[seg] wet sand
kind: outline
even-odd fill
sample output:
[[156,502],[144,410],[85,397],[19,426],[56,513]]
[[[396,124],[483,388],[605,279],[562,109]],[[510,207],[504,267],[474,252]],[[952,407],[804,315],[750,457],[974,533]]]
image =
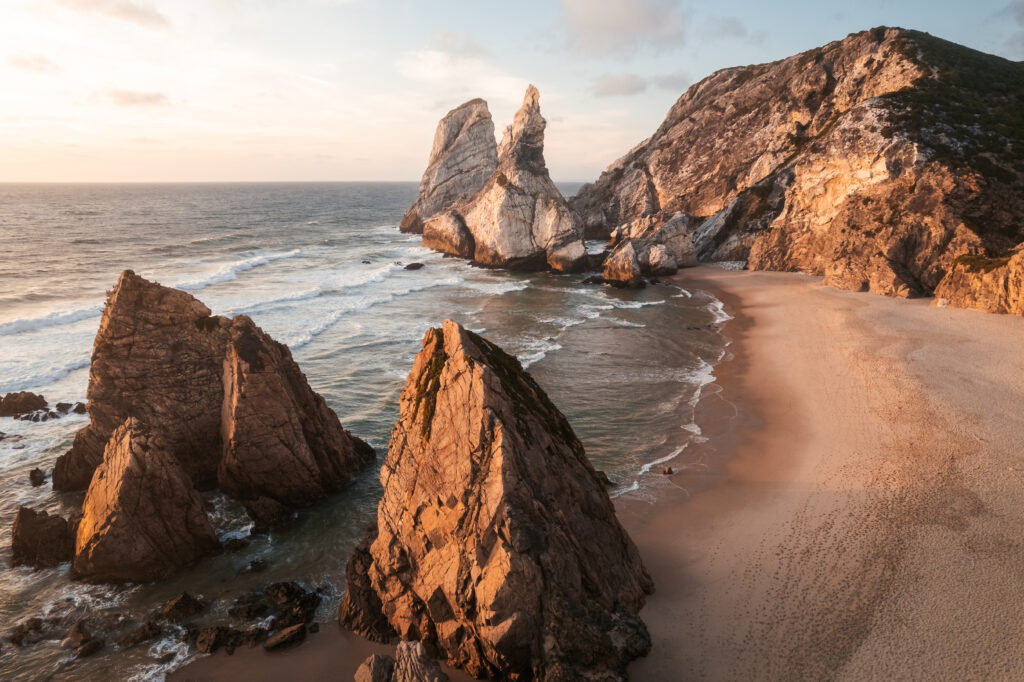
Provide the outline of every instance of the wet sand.
[[[654,641],[651,655],[630,666],[631,680],[726,679],[1024,679],[1024,458],[1024,353],[1024,320],[838,291],[804,275],[735,272],[702,266],[679,274],[679,285],[713,291],[735,318],[725,325],[733,356],[721,363],[697,410],[707,442],[699,446],[708,468],[659,478],[654,499],[627,496],[616,500],[621,519],[637,543],[658,588],[642,613]],[[171,677],[180,680],[348,679],[368,653],[391,649],[363,641],[327,623],[300,648],[278,655],[250,649],[201,659]],[[469,679],[451,670],[452,680]]]
[[818,278],[792,274],[732,272],[703,267],[681,273],[679,283],[716,292],[736,319],[726,324],[734,358],[718,366],[718,393],[702,401],[702,423],[720,425],[705,447],[727,463],[710,488],[691,497],[673,486],[663,485],[655,505],[631,502],[620,506],[620,514],[640,548],[659,589],[642,612],[655,642],[650,656],[630,666],[632,680],[711,679],[1024,679],[1024,417],[1024,319],[933,307],[926,301],[904,301],[822,287]]

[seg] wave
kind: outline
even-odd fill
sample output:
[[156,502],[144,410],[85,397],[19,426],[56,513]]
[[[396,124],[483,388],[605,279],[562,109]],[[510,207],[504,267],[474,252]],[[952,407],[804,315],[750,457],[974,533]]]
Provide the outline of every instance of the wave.
[[563,348],[563,346],[549,339],[543,339],[526,344],[525,353],[518,356],[523,369],[527,369],[535,363],[546,357],[549,352],[553,352]]
[[333,327],[344,317],[354,312],[364,311],[370,308],[383,304],[389,303],[412,293],[440,286],[456,286],[461,284],[465,281],[460,277],[453,277],[448,279],[429,282],[400,291],[376,298],[361,298],[351,304],[334,310],[320,323],[290,341],[288,345],[293,350],[299,349],[310,343],[317,337]]
[[239,274],[269,263],[284,259],[295,257],[301,253],[301,249],[295,249],[287,252],[272,253],[252,257],[224,265],[215,272],[200,279],[179,281],[172,285],[176,288],[192,292],[198,291],[215,284],[235,280]]
[[65,377],[74,372],[90,366],[90,358],[86,357],[57,368],[38,374],[25,377],[15,377],[5,382],[0,384],[0,393],[24,390],[51,384]]
[[103,311],[103,304],[85,307],[73,308],[54,312],[41,316],[16,319],[0,325],[0,337],[28,331],[33,331],[59,325],[69,324],[97,316]]

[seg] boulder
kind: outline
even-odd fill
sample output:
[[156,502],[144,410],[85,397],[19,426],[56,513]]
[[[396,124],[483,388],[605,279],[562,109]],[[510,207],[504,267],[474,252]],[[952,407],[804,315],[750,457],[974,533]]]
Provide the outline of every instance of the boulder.
[[399,642],[395,657],[376,654],[369,656],[358,668],[354,678],[355,682],[446,682],[450,679],[442,670],[437,661],[430,656],[421,642]]
[[629,287],[644,287],[644,282],[641,273],[640,263],[632,241],[626,241],[618,246],[604,262],[602,278],[606,283]]
[[83,517],[77,532],[73,572],[77,577],[92,582],[146,582],[164,577],[198,558],[218,550],[218,541],[206,513],[204,502],[183,467],[173,455],[166,440],[147,431],[137,419],[131,418],[115,431],[105,451],[103,461],[94,474],[83,504]]
[[[400,415],[381,474],[384,492],[378,508],[376,539],[371,543],[367,582],[382,604],[382,614],[404,640],[419,640],[449,663],[479,677],[506,679],[625,679],[625,664],[648,651],[651,639],[637,614],[653,586],[635,547],[619,523],[602,480],[590,464],[569,423],[515,358],[448,319],[442,329],[429,329],[401,396]],[[346,597],[348,609],[365,608],[373,599]],[[361,581],[349,582],[349,593],[367,589]],[[379,615],[366,615],[346,622],[374,622]]]
[[303,624],[297,624],[285,628],[272,635],[263,644],[265,650],[274,650],[281,649],[296,645],[304,641],[306,634],[306,626]]
[[662,276],[675,274],[678,270],[678,265],[675,258],[664,245],[659,244],[652,247],[645,253],[641,261],[641,269],[650,275],[657,276]]
[[97,637],[92,634],[87,626],[86,621],[82,620],[75,624],[68,632],[61,644],[62,647],[72,649],[76,658],[82,658],[90,656],[101,650],[105,645],[105,641],[101,638]]
[[1001,257],[990,257],[982,255],[966,255],[958,258],[935,290],[936,301],[956,307],[980,310],[988,312],[1024,315],[1024,243],[1011,254]]
[[46,409],[48,404],[44,397],[30,392],[22,391],[23,392],[9,393],[0,398],[0,417],[10,417]]
[[46,480],[45,472],[38,468],[35,468],[30,471],[29,477],[30,481],[33,487],[38,487],[44,484]]
[[394,678],[394,673],[395,661],[393,657],[385,655],[373,654],[363,661],[354,676],[354,682],[393,682]]
[[269,585],[264,589],[264,593],[275,608],[277,613],[275,623],[279,627],[285,627],[300,623],[304,624],[312,622],[321,599],[319,595],[315,592],[307,590],[295,582],[280,582]]
[[172,622],[179,623],[201,613],[205,610],[205,604],[187,592],[183,592],[167,601],[161,608],[159,613],[161,618]]
[[152,620],[148,620],[134,630],[118,639],[117,644],[121,649],[128,648],[150,641],[157,638],[164,632],[156,621]]
[[531,85],[527,90],[522,106],[505,132],[497,152],[497,165],[481,188],[472,195],[444,206],[424,226],[424,246],[468,258],[481,265],[519,269],[550,269],[566,271],[581,267],[585,258],[582,231],[564,199],[551,180],[543,157],[543,146],[546,123],[540,112],[538,91]]
[[45,511],[37,512],[27,507],[21,506],[16,514],[12,530],[12,564],[17,565],[22,564],[39,568],[52,567],[72,559],[74,548],[74,535],[77,523],[77,518],[70,522],[57,515],[49,515]]
[[352,474],[374,458],[373,449],[343,429],[337,417],[320,395],[312,391],[287,347],[271,339],[247,317],[240,316],[233,319],[227,330],[229,340],[223,366],[223,399],[220,418],[220,440],[224,446],[217,477],[219,488],[236,499],[251,500],[266,497],[288,506],[307,505],[341,489],[349,483]]
[[422,177],[416,201],[402,219],[400,226],[402,232],[420,233],[429,219],[458,201],[471,197],[482,187],[497,166],[497,150],[492,119],[486,102],[481,99],[473,99],[447,113],[438,124],[428,162],[428,166]]

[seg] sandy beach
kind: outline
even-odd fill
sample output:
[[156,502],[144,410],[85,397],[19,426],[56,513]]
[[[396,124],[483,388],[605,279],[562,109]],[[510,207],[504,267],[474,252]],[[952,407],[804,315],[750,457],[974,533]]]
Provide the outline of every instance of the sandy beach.
[[1020,444],[1024,435],[1024,360],[1020,352],[1024,319],[931,307],[928,300],[907,301],[838,291],[809,276],[699,269],[682,272],[679,281],[719,293],[736,319],[727,325],[734,357],[717,368],[719,393],[705,400],[702,409],[728,415],[739,430],[712,436],[706,445],[729,462],[711,488],[690,498],[667,486],[655,505],[631,503],[619,508],[659,588],[642,613],[653,635],[654,651],[631,667],[631,679],[1024,679],[1024,623],[1019,616],[1024,594],[1024,492]]
[[[932,307],[927,300],[904,301],[822,287],[818,278],[795,274],[734,272],[706,266],[681,272],[676,282],[716,293],[734,318],[724,327],[733,344],[698,408],[708,470],[666,476],[655,499],[618,498],[619,515],[638,545],[658,588],[642,613],[654,640],[651,654],[630,666],[631,679],[1024,679],[1024,570],[1024,466],[1019,445],[1024,439],[1024,358],[1019,349],[1024,319]],[[379,647],[341,633],[329,622],[301,648],[274,656],[257,649],[201,659],[172,677],[183,680],[254,679],[349,679],[361,659]]]

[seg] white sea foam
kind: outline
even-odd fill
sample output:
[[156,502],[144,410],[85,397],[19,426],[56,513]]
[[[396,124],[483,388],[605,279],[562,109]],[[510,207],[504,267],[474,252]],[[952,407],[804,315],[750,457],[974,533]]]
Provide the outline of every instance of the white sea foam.
[[53,312],[46,315],[16,319],[0,325],[0,336],[10,335],[27,331],[33,331],[55,326],[69,324],[99,316],[103,309],[102,303],[97,305],[78,307]]
[[183,290],[192,292],[199,291],[213,285],[233,280],[237,278],[239,274],[278,260],[295,257],[301,253],[301,249],[294,249],[290,251],[264,254],[225,264],[212,273],[197,279],[188,279],[175,282],[172,286]]
[[713,298],[709,303],[710,310],[715,317],[715,323],[722,323],[726,321],[735,319],[725,311],[724,304],[717,299]]
[[4,381],[0,381],[0,393],[30,389],[51,384],[63,378],[76,371],[89,367],[91,359],[87,356],[60,366],[48,369],[40,373],[20,376],[6,377]]
[[523,352],[519,354],[519,359],[524,369],[528,368],[533,364],[546,357],[548,353],[562,349],[563,347],[552,339],[539,339],[526,344]]

